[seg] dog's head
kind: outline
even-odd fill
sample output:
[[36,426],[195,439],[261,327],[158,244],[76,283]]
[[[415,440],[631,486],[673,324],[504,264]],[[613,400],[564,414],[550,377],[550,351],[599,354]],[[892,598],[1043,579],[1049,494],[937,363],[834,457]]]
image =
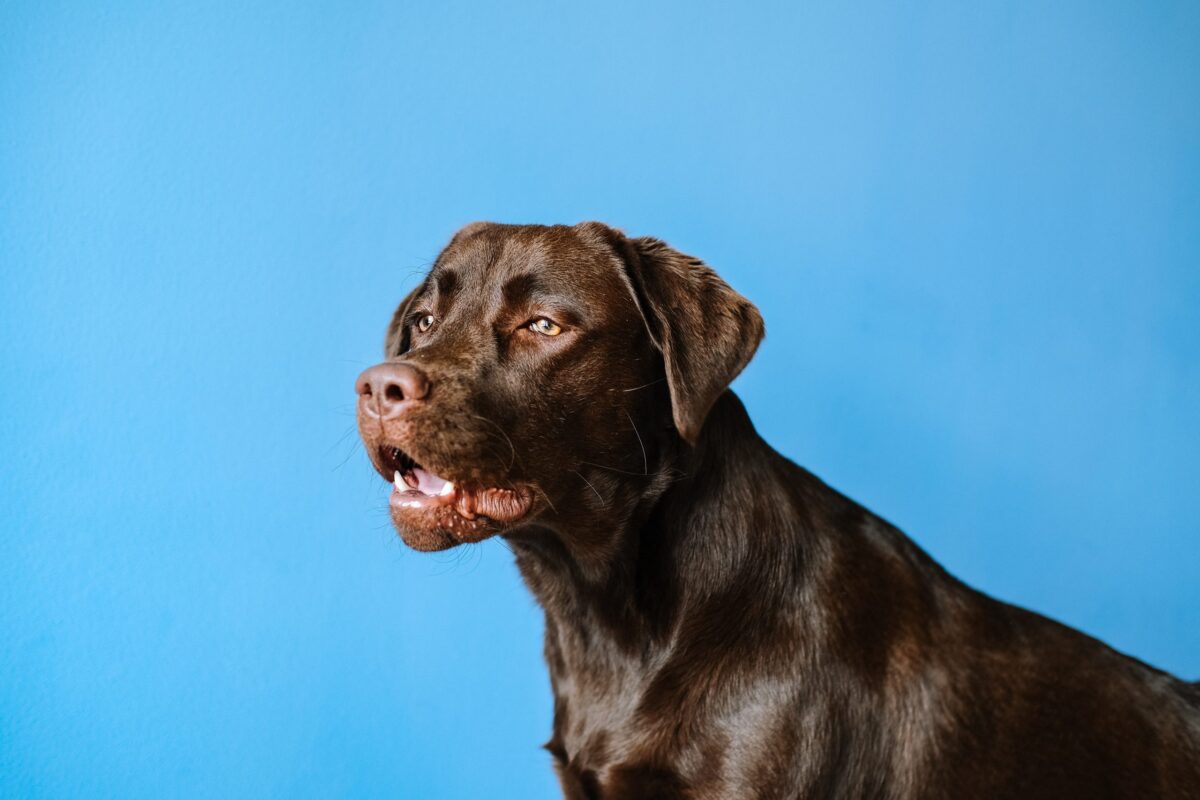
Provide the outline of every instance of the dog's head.
[[359,429],[373,464],[394,486],[390,500],[391,516],[404,541],[418,550],[437,550],[534,523],[556,528],[580,509],[611,508],[620,493],[643,485],[662,453],[696,441],[710,407],[750,359],[763,335],[763,321],[755,308],[702,263],[652,238],[629,238],[599,222],[567,226],[519,226],[476,222],[457,232],[424,279],[400,304],[385,335],[385,361],[364,371],[357,381]]

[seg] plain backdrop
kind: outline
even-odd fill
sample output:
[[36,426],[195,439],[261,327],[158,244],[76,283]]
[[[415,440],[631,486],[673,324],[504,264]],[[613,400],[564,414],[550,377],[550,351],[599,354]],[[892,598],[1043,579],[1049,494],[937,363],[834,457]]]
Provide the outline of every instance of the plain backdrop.
[[1184,2],[711,3],[65,4],[5,2],[0,27],[0,797],[264,797],[553,798],[557,791],[546,752],[551,710],[538,611],[499,541],[429,556],[405,550],[387,523],[385,485],[368,466],[353,430],[354,375],[377,359],[392,308],[457,227],[476,218],[528,223],[603,220],[703,257],[763,310],[769,335],[737,387],[764,436],[785,454],[895,523],[969,584],[1073,624],[1154,665],[1200,679],[1200,5]]

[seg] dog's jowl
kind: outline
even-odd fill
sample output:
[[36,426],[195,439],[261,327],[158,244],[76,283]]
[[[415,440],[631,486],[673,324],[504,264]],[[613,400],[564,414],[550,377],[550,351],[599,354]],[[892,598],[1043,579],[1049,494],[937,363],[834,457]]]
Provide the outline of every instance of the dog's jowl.
[[753,355],[765,331],[758,310],[700,261],[652,238],[630,238],[600,223],[543,227],[476,223],[458,231],[418,287],[401,301],[386,332],[385,360],[357,380],[359,429],[373,464],[392,483],[391,516],[404,542],[419,550],[438,550],[500,534],[508,541],[528,586],[545,611],[545,649],[556,713],[549,743],[567,798],[1200,798],[1200,687],[1152,668],[1068,627],[978,593],[949,575],[899,531],[775,452],[758,434],[729,385]]

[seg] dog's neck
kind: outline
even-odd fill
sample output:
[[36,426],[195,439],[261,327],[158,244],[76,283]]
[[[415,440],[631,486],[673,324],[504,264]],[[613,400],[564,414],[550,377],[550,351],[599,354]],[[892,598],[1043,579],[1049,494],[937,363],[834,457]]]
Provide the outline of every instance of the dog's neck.
[[[728,391],[712,410],[696,447],[664,452],[655,475],[634,502],[595,519],[610,527],[608,540],[597,539],[599,527],[579,527],[579,538],[546,529],[510,537],[522,575],[546,613],[545,653],[555,700],[554,733],[546,746],[562,763],[605,761],[605,742],[641,737],[669,750],[681,729],[699,730],[724,708],[750,663],[758,679],[774,674],[840,674],[864,689],[861,698],[882,690],[890,673],[890,654],[939,625],[939,609],[977,607],[975,596],[947,575],[900,532],[775,452],[754,430],[740,402]],[[907,652],[905,669],[916,670],[916,660]]]
[[[674,630],[691,614],[712,612],[705,605],[744,591],[771,598],[785,581],[793,585],[804,562],[800,549],[820,492],[807,496],[803,472],[773,451],[757,434],[743,406],[732,392],[726,392],[712,409],[695,448],[668,445],[654,451],[649,477],[633,477],[601,472],[582,475],[606,502],[559,530],[533,529],[509,537],[523,578],[546,613],[548,656],[555,674],[554,649],[561,647],[563,660],[612,658],[621,653],[636,654],[639,659],[668,646]],[[754,600],[737,611],[752,614]]]
[[737,681],[728,679],[754,663],[763,674],[838,671],[877,691],[888,678],[891,647],[917,638],[937,621],[940,607],[963,607],[975,601],[901,533],[774,451],[754,430],[740,402],[728,391],[712,410],[696,447],[664,452],[654,476],[634,502],[595,518],[610,527],[608,540],[598,539],[599,527],[579,527],[580,536],[546,530],[510,537],[522,575],[546,613],[545,649],[555,701],[554,733],[547,746],[564,764],[585,750],[594,761],[606,737],[651,736],[668,743],[681,726],[702,727],[704,715],[721,713],[723,692],[737,691]]

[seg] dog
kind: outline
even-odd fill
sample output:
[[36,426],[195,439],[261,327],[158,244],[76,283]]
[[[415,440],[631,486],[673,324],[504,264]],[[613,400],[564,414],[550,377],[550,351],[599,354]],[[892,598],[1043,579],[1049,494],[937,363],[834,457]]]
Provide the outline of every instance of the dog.
[[455,234],[421,283],[399,305],[386,332],[385,360],[357,378],[359,431],[374,467],[391,483],[390,515],[404,542],[420,551],[438,550],[499,535],[508,540],[524,581],[545,612],[545,648],[554,699],[554,722],[549,743],[565,797],[579,800],[703,798],[1200,798],[1200,686],[1173,677],[1045,617],[989,598],[953,578],[901,532],[774,451],[759,435],[729,385],[751,359],[765,332],[759,311],[702,262],[650,237],[634,238],[598,222],[567,226],[470,224]]

